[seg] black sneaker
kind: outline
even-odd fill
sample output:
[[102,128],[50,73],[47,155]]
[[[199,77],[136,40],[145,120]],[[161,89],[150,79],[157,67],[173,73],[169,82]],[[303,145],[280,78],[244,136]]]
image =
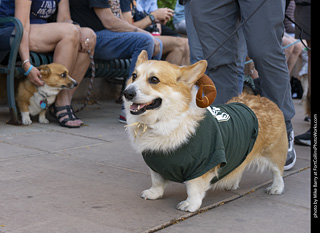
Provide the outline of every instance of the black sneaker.
[[311,129],[308,130],[308,131],[303,134],[296,136],[294,139],[295,144],[307,146],[311,146]]
[[285,171],[289,170],[295,165],[296,161],[296,153],[293,144],[294,138],[294,134],[293,130],[290,132],[288,132],[288,148],[287,159],[284,168]]

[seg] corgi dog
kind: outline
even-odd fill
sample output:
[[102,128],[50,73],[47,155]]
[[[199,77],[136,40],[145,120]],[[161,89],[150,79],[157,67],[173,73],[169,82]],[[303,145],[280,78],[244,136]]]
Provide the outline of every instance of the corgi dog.
[[49,122],[45,115],[48,108],[55,101],[56,97],[61,90],[66,89],[71,89],[77,86],[79,84],[74,80],[69,75],[68,69],[63,65],[55,63],[51,63],[53,64],[42,65],[38,68],[41,74],[41,78],[44,82],[44,85],[38,87],[32,83],[26,78],[19,83],[16,98],[17,104],[21,113],[22,121],[22,125],[31,125],[32,121],[30,115],[34,116],[39,114],[39,123],[47,124]]
[[257,166],[261,172],[265,170],[271,171],[273,175],[272,185],[265,190],[269,194],[280,194],[284,192],[283,172],[287,154],[288,144],[286,129],[283,114],[276,104],[263,97],[243,94],[230,100],[227,104],[218,106],[210,106],[216,95],[216,90],[210,78],[204,74],[208,63],[204,60],[189,66],[182,67],[163,61],[148,60],[146,51],[142,51],[137,60],[136,66],[124,92],[124,98],[126,113],[128,134],[133,146],[143,157],[150,169],[151,174],[152,186],[141,194],[141,198],[154,200],[162,197],[168,181],[180,182],[186,185],[188,198],[177,205],[178,210],[193,212],[200,208],[207,190],[219,188],[229,190],[237,189],[244,171],[248,167]]

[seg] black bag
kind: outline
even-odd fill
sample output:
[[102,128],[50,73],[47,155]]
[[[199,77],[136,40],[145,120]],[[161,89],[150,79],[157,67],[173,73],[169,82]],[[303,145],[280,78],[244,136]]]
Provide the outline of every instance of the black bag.
[[294,77],[292,77],[290,83],[291,83],[292,97],[294,99],[301,99],[303,95],[303,90],[300,80]]

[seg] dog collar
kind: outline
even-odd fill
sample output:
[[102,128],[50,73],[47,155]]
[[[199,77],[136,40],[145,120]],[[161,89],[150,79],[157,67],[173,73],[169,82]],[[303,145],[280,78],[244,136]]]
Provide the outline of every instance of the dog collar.
[[[135,126],[134,133],[134,138],[136,139],[137,136],[141,136],[145,133],[148,128],[147,124],[143,123],[136,122],[125,126],[126,131],[129,127]],[[142,130],[141,134],[138,134],[140,129]]]
[[48,109],[48,103],[47,99],[42,100],[44,101],[40,101],[40,107],[43,109]]
[[42,109],[48,109],[48,102],[47,98],[48,96],[42,93],[41,92],[38,88],[38,93],[40,94],[43,99],[44,100],[41,100],[39,104]]

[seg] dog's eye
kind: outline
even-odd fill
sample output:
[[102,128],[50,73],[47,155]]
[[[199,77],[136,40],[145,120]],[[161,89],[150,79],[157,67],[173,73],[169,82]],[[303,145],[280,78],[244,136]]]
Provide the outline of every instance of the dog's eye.
[[66,78],[66,73],[62,73],[60,76],[63,78]]
[[132,73],[132,81],[135,81],[136,77],[137,79],[137,74],[136,73]]
[[153,76],[148,79],[149,83],[154,84],[158,84],[160,81],[157,77]]

